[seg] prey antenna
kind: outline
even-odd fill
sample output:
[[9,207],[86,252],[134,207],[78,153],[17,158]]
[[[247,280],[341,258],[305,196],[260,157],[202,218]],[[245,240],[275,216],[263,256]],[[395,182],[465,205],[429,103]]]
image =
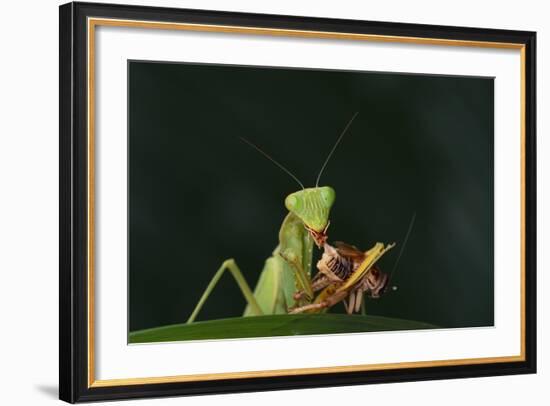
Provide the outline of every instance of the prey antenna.
[[248,140],[243,137],[240,137],[241,140],[256,150],[281,169],[294,179],[301,187],[302,189],[306,189],[305,188],[301,181],[293,174],[286,168],[265,152],[257,146]]
[[328,155],[323,165],[322,166],[317,178],[315,186],[317,187],[319,183],[322,174],[331,157],[335,150],[338,145],[348,129],[358,114],[360,112],[356,112],[347,124],[338,138]]
[[392,280],[392,278],[399,262],[404,251],[405,247],[407,243],[413,227],[416,217],[416,212],[414,212],[409,224],[409,226],[399,253],[397,258],[391,271],[389,276],[389,280]]

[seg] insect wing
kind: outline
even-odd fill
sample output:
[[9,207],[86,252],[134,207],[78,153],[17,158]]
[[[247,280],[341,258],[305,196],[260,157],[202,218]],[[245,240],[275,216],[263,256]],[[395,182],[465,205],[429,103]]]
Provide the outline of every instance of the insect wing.
[[346,290],[353,286],[361,280],[370,270],[373,266],[384,254],[395,246],[395,243],[386,245],[385,247],[383,243],[378,242],[369,250],[365,253],[365,257],[363,261],[346,282],[346,283],[339,288],[338,291],[339,292]]
[[338,253],[342,256],[354,259],[355,260],[360,261],[364,258],[365,254],[356,247],[352,245],[337,240],[334,244]]

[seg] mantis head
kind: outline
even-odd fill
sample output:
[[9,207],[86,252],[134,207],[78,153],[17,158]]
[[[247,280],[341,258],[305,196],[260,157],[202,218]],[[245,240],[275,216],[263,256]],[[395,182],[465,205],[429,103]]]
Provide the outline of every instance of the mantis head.
[[296,181],[303,189],[287,196],[285,200],[285,205],[287,209],[301,220],[318,247],[321,248],[327,240],[327,231],[329,224],[329,213],[335,199],[335,190],[328,186],[320,187],[318,185],[322,174],[333,153],[358,113],[356,112],[343,130],[330,151],[319,172],[316,181],[315,186],[310,188],[305,188],[302,182],[285,167],[257,146],[244,138],[240,138],[267,158]]
[[322,247],[327,239],[327,230],[330,223],[329,218],[330,211],[335,199],[335,192],[333,188],[327,186],[323,187],[306,188],[300,191],[288,195],[285,200],[285,205],[287,209],[301,220],[318,247]]

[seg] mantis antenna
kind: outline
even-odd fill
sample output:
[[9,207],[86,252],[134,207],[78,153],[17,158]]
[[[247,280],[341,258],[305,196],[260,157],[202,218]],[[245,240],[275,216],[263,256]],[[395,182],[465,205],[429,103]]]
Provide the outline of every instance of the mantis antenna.
[[347,124],[338,138],[328,155],[318,175],[315,186],[318,187],[319,182],[322,174],[331,157],[335,150],[338,145],[348,129],[358,114],[360,112],[356,112]]
[[241,140],[256,150],[281,169],[294,179],[301,187],[302,189],[306,189],[300,180],[286,168],[265,152],[257,146],[243,137],[240,137]]
[[[392,280],[395,271],[403,253],[413,227],[415,220],[416,216],[416,212],[414,212],[409,224],[409,226],[402,246],[397,258],[391,271],[389,276],[389,280]],[[394,290],[396,290],[397,286],[393,286]]]

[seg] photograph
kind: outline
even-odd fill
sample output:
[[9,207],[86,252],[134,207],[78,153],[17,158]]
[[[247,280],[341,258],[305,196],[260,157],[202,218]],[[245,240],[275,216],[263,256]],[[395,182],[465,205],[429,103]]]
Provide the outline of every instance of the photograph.
[[368,333],[381,331],[489,327],[494,326],[494,77],[422,74],[136,60],[128,60],[127,114],[128,208],[128,344],[306,335]]

